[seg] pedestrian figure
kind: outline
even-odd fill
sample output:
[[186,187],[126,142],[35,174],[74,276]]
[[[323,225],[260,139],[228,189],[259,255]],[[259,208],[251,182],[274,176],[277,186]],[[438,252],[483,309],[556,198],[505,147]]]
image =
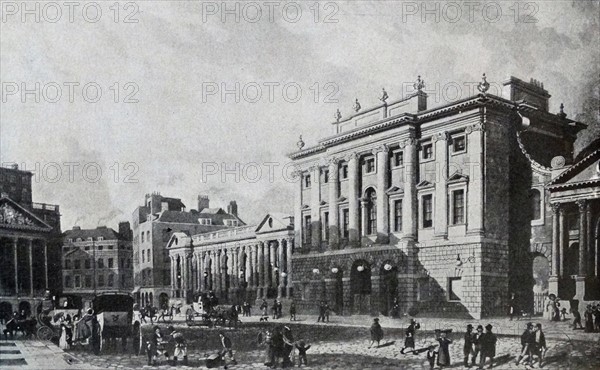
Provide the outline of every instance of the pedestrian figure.
[[490,358],[490,364],[489,368],[493,368],[493,363],[496,352],[497,337],[492,331],[493,326],[489,323],[486,327],[486,333],[482,335],[482,343],[481,354],[480,369],[483,369],[487,358]]
[[282,318],[282,309],[283,307],[281,302],[278,298],[276,301],[276,305],[277,319]]
[[326,302],[325,301],[324,314],[323,321],[325,321],[326,320],[329,324],[329,318],[331,310],[331,309],[328,303]]
[[160,329],[158,326],[154,326],[153,330],[153,334],[151,340],[148,344],[148,365],[156,366],[158,361],[159,357],[164,356],[167,362],[169,361],[169,355],[165,348],[166,340],[164,339]]
[[466,333],[464,335],[464,343],[463,348],[464,362],[463,362],[465,367],[469,367],[469,356],[473,357],[473,326],[470,324],[468,324],[466,329]]
[[449,346],[452,341],[447,336],[448,330],[442,330],[439,334],[437,340],[439,343],[438,355],[437,364],[442,368],[446,366],[450,366],[451,362],[450,359]]
[[319,305],[319,315],[317,321],[318,322],[323,321],[324,323],[325,317],[325,302],[323,301],[321,301]]
[[584,313],[585,327],[585,332],[589,333],[594,331],[593,313],[591,305],[588,304]]
[[292,301],[290,307],[290,321],[296,321],[296,306],[294,301]]
[[581,317],[579,312],[576,307],[571,307],[570,311],[573,316],[573,321],[572,326],[573,324],[573,330],[577,329],[577,327],[578,325],[580,329],[583,329],[581,321]]
[[542,324],[537,323],[534,333],[534,349],[533,353],[538,357],[539,361],[539,365],[540,369],[543,365],[543,362],[547,348],[545,336],[542,330]]
[[482,343],[483,331],[483,327],[482,325],[478,325],[476,332],[473,336],[473,354],[471,364],[473,366],[475,366],[477,357],[479,355],[481,360]]
[[272,319],[276,319],[278,318],[277,315],[278,309],[277,302],[275,299],[271,308],[272,314]]
[[384,334],[378,318],[374,318],[373,323],[370,328],[371,344],[370,342],[369,348],[371,348],[375,341],[376,343],[377,341],[377,347],[379,347],[381,339],[382,339]]
[[61,329],[61,335],[59,341],[59,348],[63,350],[69,350],[70,346],[68,342],[68,337],[66,325],[67,324],[63,323],[60,325]]
[[531,363],[532,351],[533,347],[535,344],[535,337],[533,331],[533,324],[530,322],[528,322],[524,331],[521,336],[521,351],[517,359],[516,364],[519,365],[522,359],[527,358],[524,363]]
[[268,330],[263,333],[259,333],[258,338],[258,343],[261,345],[265,345],[265,360],[264,365],[270,367],[274,365],[272,361],[273,355],[272,353],[273,349],[273,332],[270,330]]
[[271,357],[270,362],[272,368],[276,368],[278,360],[282,356],[284,343],[283,338],[282,327],[278,327],[273,330],[271,347]]
[[511,297],[509,303],[508,310],[508,314],[511,321],[512,321],[513,317],[517,312],[517,307],[516,298],[514,293],[511,293]]
[[291,330],[288,326],[284,326],[282,333],[283,344],[282,349],[282,358],[283,356],[282,367],[293,366],[292,358],[294,346],[294,340],[293,335]]
[[183,366],[187,366],[188,362],[187,349],[187,343],[182,333],[176,330],[173,326],[169,326],[168,330],[170,331],[170,335],[175,345],[172,363],[172,366],[177,366],[178,357],[182,356],[183,360]]
[[306,345],[304,341],[301,341],[295,345],[298,350],[298,367],[299,367],[303,364],[307,366],[308,366],[306,351],[312,346],[310,345]]
[[436,356],[438,353],[439,352],[435,351],[435,346],[431,345],[428,348],[427,354],[427,358],[430,368],[430,369],[434,369]]
[[233,354],[232,347],[232,342],[229,337],[225,336],[226,335],[222,332],[219,333],[222,347],[222,349],[220,353],[221,357],[224,359],[226,354],[230,354],[229,355],[231,359],[231,363],[236,364],[236,361]]
[[268,304],[266,300],[266,299],[263,298],[260,308],[260,309],[262,312],[261,322],[262,321],[268,321]]
[[594,323],[595,329],[596,331],[600,331],[600,304],[597,304],[594,311]]
[[421,326],[413,319],[411,319],[410,323],[405,332],[405,339],[404,346],[401,350],[401,353],[404,354],[406,350],[410,348],[411,351],[414,351],[415,347],[415,331]]

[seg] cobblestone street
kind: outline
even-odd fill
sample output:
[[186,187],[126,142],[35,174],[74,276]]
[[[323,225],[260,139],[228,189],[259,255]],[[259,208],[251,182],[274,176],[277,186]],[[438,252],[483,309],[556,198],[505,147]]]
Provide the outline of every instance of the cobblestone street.
[[[241,328],[224,330],[233,340],[237,364],[227,364],[230,369],[264,369],[264,348],[256,345],[257,332],[275,324],[285,324],[291,327],[296,340],[304,340],[313,345],[308,352],[309,369],[379,369],[428,368],[425,353],[417,355],[409,354],[405,355],[400,353],[404,340],[402,325],[397,319],[395,327],[384,326],[385,336],[379,348],[369,348],[369,331],[367,325],[353,326],[335,324],[315,325],[312,317],[303,317],[302,321],[291,324],[286,320],[277,320],[268,324],[251,322],[243,324]],[[567,332],[566,323],[559,323],[548,327],[548,349],[544,369],[597,369],[600,362],[600,348],[598,344],[599,335]],[[190,367],[204,366],[204,356],[217,352],[220,345],[218,338],[219,328],[189,327],[177,323],[188,339]],[[99,356],[95,356],[86,351],[72,351],[73,355],[86,363],[105,368],[148,368],[145,355],[137,356],[109,353]],[[520,349],[520,340],[518,336],[500,334],[498,338],[497,355],[494,368],[501,369],[526,369],[525,365],[516,366],[515,361]],[[450,348],[452,368],[462,368],[462,330],[455,331],[449,337],[454,340]],[[417,332],[417,348],[436,343],[432,331],[426,327],[436,320],[430,319],[423,330]],[[524,326],[525,320],[512,323],[507,322],[505,326],[498,331],[515,330],[520,326]],[[463,327],[460,322],[448,322],[448,327]],[[342,320],[351,322],[357,318],[345,318],[334,317],[334,321]],[[158,369],[168,369],[175,368],[162,362]],[[149,332],[150,326],[145,326],[145,333]],[[393,322],[383,319],[383,324]],[[180,364],[177,368],[186,368]],[[561,334],[562,327],[566,334]]]

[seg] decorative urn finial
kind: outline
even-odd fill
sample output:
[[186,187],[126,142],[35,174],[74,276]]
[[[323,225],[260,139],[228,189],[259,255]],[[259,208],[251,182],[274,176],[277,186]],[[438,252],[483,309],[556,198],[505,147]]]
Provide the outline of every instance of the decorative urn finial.
[[420,75],[419,75],[416,82],[413,85],[414,89],[418,91],[423,91],[421,90],[425,87],[425,83],[424,80],[422,80]]
[[339,109],[338,108],[334,116],[334,117],[336,121],[337,122],[339,123],[342,117],[341,113]]
[[558,115],[559,117],[563,118],[563,119],[567,117],[567,115],[564,111],[564,105],[562,102],[560,105],[560,111]]
[[384,104],[389,97],[388,94],[385,89],[386,88],[382,88],[382,95],[380,99]]
[[483,73],[482,80],[478,85],[477,87],[480,92],[484,94],[489,90],[490,85],[487,81],[486,75],[487,74]]
[[360,111],[361,107],[361,106],[357,98],[356,98],[355,102],[354,109],[356,112]]
[[301,150],[305,145],[305,143],[302,138],[302,135],[299,136],[299,141],[297,143],[298,148]]

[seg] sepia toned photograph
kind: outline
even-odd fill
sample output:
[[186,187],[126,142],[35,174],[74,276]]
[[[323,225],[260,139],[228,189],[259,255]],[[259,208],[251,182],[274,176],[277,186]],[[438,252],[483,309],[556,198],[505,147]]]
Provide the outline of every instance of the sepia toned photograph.
[[302,368],[319,370],[440,369],[600,369],[600,0],[272,0],[0,0],[0,369],[249,369]]

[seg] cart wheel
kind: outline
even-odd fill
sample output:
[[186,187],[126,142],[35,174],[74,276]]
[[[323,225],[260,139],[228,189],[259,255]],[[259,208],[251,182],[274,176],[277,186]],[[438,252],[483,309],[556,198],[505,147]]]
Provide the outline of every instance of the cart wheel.
[[37,335],[38,339],[43,340],[51,340],[54,335],[54,333],[52,329],[46,326],[41,326],[37,331]]
[[135,355],[140,355],[142,348],[143,343],[142,336],[141,326],[139,322],[135,322],[133,325],[132,332],[132,350]]

